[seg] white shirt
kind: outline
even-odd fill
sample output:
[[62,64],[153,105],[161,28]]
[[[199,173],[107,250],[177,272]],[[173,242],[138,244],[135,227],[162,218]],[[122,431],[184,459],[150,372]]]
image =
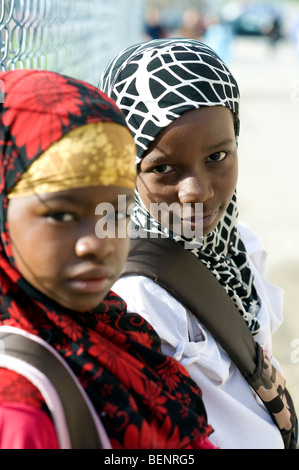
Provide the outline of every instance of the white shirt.
[[[161,338],[163,352],[173,357],[186,367],[191,377],[201,388],[209,422],[214,430],[210,437],[211,443],[222,449],[271,449],[284,447],[280,433],[263,404],[256,396],[229,357],[212,336],[189,311],[165,290],[150,279],[135,274],[118,280],[112,289],[127,302],[128,311],[139,313],[153,326]],[[264,279],[264,269],[266,258],[266,253],[259,239],[245,224],[239,223],[239,229],[248,253],[250,266],[254,275],[254,283],[261,301],[261,306],[258,316],[261,325],[260,332],[254,337],[272,357],[272,334],[282,322],[282,291]],[[280,370],[279,363],[273,358],[273,364]]]

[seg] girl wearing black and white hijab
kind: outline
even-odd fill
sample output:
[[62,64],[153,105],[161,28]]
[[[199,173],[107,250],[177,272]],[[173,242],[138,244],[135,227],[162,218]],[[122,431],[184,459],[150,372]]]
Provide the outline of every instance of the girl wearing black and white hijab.
[[[125,115],[127,123],[134,137],[137,149],[136,161],[138,172],[135,209],[132,217],[136,227],[150,232],[161,233],[188,249],[210,270],[232,299],[256,340],[272,357],[272,332],[281,324],[282,293],[263,278],[265,254],[262,244],[248,227],[238,221],[236,190],[237,176],[237,144],[239,132],[239,90],[236,81],[222,60],[206,45],[190,39],[164,39],[138,44],[123,51],[108,65],[101,79],[100,88],[115,100]],[[221,448],[278,448],[283,446],[280,434],[263,405],[257,400],[238,370],[212,336],[184,306],[151,280],[142,276],[129,276],[119,279],[113,289],[126,300],[129,310],[143,315],[154,327],[162,338],[165,353],[172,355],[186,367],[192,377],[201,387],[210,422],[215,430],[211,440]],[[161,220],[154,218],[151,203],[165,203],[169,205],[175,202],[182,206],[187,203],[194,209],[195,203],[201,203],[203,208],[203,237],[184,237],[184,221],[180,231],[171,225],[165,226]],[[197,228],[193,209],[188,228]]]

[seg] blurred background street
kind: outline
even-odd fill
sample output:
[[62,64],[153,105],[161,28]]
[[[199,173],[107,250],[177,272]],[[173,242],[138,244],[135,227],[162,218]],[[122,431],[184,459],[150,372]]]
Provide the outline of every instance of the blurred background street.
[[[291,44],[284,40],[275,51],[269,51],[269,45],[260,38],[239,38],[235,44],[235,52],[231,67],[241,89],[241,131],[239,149],[240,170],[238,187],[240,218],[254,229],[261,239],[268,251],[267,278],[285,290],[284,324],[274,336],[274,353],[280,361],[299,409],[299,245],[299,150],[299,74],[298,59]],[[291,346],[297,338],[297,362],[291,360],[294,350]]]

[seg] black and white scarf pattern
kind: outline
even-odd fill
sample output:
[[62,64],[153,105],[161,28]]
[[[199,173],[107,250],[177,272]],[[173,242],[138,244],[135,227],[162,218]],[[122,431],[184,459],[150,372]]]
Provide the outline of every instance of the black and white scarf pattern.
[[[134,136],[137,149],[136,164],[138,165],[150,144],[162,130],[186,111],[207,106],[224,106],[231,110],[234,116],[236,140],[239,134],[239,91],[237,83],[227,67],[214,51],[204,44],[190,39],[162,39],[143,43],[127,48],[112,60],[101,77],[100,88],[117,103],[125,115],[127,123]],[[188,249],[207,266],[234,301],[252,333],[256,334],[260,327],[257,316],[260,306],[259,299],[253,281],[253,276],[249,266],[245,247],[237,228],[238,215],[235,192],[223,218],[215,229],[201,240],[188,240]],[[144,230],[160,233],[186,246],[184,237],[177,235],[154,219],[148,212],[136,191],[136,204],[132,218],[136,226]]]

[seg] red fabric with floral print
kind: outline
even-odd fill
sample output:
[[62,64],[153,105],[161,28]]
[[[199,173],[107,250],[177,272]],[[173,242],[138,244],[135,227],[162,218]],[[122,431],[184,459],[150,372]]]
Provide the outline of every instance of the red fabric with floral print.
[[23,376],[11,370],[0,368],[0,449],[58,449],[58,442],[55,429],[52,421],[50,413],[39,390],[28,380]]
[[[114,104],[100,92],[88,84],[50,72],[20,70],[0,73],[5,92],[4,102],[1,107],[0,146],[0,227],[1,231],[0,254],[0,324],[18,327],[41,337],[59,352],[80,380],[103,423],[114,448],[176,449],[186,447],[209,447],[208,436],[212,430],[208,424],[200,390],[179,363],[161,353],[159,338],[149,324],[139,315],[126,313],[126,304],[112,292],[95,310],[86,312],[69,311],[37,291],[21,277],[14,264],[6,219],[7,203],[7,193],[32,161],[51,144],[71,129],[92,121],[112,121],[125,125],[124,118]],[[30,391],[28,398],[30,404],[38,408],[44,406],[36,392]]]
[[37,388],[28,380],[14,371],[0,368],[0,382],[1,386],[0,391],[0,402],[14,402],[23,403],[40,408],[42,408],[44,401],[43,397]]

